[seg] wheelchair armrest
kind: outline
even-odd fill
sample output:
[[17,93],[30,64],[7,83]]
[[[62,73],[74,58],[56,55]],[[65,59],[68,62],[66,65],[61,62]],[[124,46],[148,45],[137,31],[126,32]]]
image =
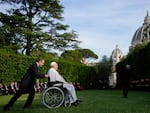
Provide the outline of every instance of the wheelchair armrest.
[[50,82],[47,84],[49,87],[56,86],[62,86],[63,84],[63,82],[56,81],[54,82]]

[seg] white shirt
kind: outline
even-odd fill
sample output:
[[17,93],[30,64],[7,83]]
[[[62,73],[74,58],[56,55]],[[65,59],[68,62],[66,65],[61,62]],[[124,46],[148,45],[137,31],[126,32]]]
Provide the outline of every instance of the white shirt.
[[54,68],[50,68],[48,72],[48,76],[50,77],[50,82],[54,82],[59,81],[60,82],[67,83],[64,79]]

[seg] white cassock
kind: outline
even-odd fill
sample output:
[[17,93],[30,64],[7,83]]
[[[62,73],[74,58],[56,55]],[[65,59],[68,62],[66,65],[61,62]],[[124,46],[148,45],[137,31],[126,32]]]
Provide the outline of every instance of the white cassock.
[[69,91],[72,96],[72,98],[71,103],[75,102],[77,99],[75,89],[73,85],[66,82],[62,76],[53,68],[50,68],[48,72],[48,74],[50,78],[50,82],[54,82],[58,81],[59,82],[63,82],[63,87],[67,89]]

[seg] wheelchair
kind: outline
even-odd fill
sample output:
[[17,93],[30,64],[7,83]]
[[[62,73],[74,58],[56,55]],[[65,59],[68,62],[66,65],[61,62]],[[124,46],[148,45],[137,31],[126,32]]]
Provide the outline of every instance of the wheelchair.
[[41,95],[41,99],[40,99],[42,104],[46,107],[49,108],[57,108],[63,105],[66,107],[70,107],[71,105],[71,100],[72,96],[71,95],[67,89],[63,87],[63,83],[49,83],[51,84],[47,86],[49,87],[43,90]]

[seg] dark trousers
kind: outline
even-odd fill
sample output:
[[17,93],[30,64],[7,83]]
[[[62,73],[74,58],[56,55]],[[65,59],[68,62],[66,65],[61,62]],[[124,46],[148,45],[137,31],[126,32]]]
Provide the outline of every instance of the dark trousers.
[[128,92],[128,85],[123,85],[122,89],[123,87],[123,97],[126,98],[127,98]]
[[16,92],[16,93],[11,99],[6,106],[7,107],[12,107],[16,101],[22,94],[29,93],[29,95],[27,99],[25,105],[24,103],[24,108],[25,108],[31,105],[33,101],[35,93],[34,87],[33,87],[29,89],[19,88],[21,89]]

